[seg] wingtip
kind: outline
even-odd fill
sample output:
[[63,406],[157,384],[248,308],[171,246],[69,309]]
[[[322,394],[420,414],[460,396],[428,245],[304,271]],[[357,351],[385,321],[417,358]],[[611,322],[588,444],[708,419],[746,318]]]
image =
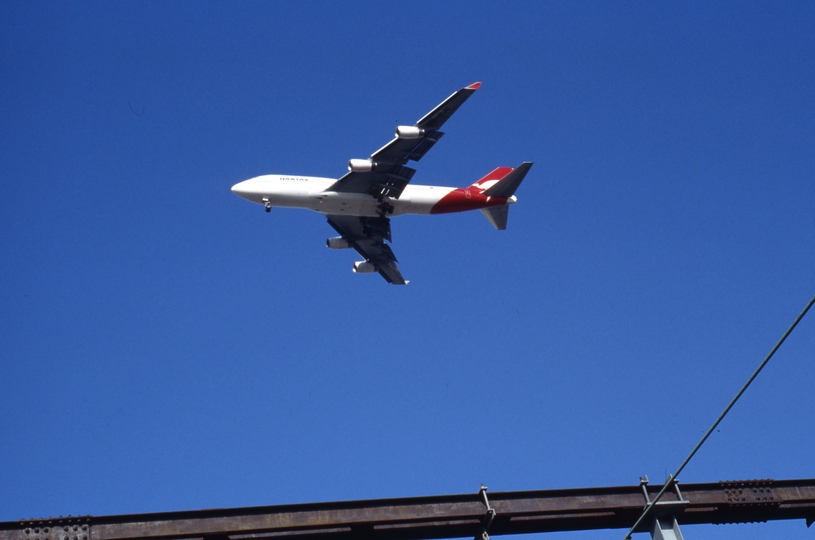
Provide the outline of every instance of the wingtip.
[[481,82],[476,82],[466,87],[465,88],[465,89],[470,90],[478,90],[482,84]]

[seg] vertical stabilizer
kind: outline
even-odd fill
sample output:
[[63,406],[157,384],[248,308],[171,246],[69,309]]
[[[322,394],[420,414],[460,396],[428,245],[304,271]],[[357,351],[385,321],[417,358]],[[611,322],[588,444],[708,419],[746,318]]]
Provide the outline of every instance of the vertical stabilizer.
[[519,186],[533,164],[532,162],[524,162],[518,167],[508,174],[507,174],[500,180],[484,191],[484,195],[489,197],[508,198],[512,196]]

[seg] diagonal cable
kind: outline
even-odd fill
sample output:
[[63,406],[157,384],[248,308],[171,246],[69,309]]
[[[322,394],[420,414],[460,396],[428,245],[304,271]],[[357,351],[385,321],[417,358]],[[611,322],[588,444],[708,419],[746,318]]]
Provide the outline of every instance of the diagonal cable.
[[725,416],[761,371],[797,325],[802,319],[815,302],[814,296],[773,348],[733,399],[674,473],[670,475],[661,489],[653,500],[646,505],[642,513],[635,523],[629,530],[623,540],[630,540],[631,535],[640,524],[650,513],[654,506],[659,500],[672,482],[680,473]]

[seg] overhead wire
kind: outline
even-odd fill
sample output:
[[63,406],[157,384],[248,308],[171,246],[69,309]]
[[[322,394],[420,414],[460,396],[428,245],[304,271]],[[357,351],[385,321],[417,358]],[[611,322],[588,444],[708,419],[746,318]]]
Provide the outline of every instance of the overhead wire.
[[815,302],[815,295],[810,301],[766,357],[713,424],[674,473],[668,477],[664,485],[652,501],[648,502],[640,516],[626,534],[623,540],[630,540],[631,535],[650,513],[656,504],[668,488],[677,477],[706,440],[765,366],[771,358],[798,324],[803,318]]

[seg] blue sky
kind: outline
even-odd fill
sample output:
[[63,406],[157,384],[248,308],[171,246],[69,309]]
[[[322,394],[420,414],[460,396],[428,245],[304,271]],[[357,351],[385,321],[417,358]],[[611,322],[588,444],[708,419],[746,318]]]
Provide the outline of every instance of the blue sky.
[[[495,491],[635,484],[641,474],[661,482],[686,455],[815,292],[815,5],[808,3],[409,2],[405,3],[17,2],[0,3],[0,160],[3,182],[0,216],[0,520],[73,514],[107,514],[473,492],[483,483]],[[393,220],[394,248],[409,287],[391,287],[377,276],[352,274],[353,253],[325,250],[324,239],[334,233],[319,214],[277,208],[269,214],[229,192],[233,183],[268,172],[340,177],[349,158],[365,158],[389,140],[397,124],[411,124],[452,92],[475,81],[484,85],[445,126],[446,137],[418,165],[415,183],[466,186],[496,167],[535,161],[511,210],[508,231],[496,232],[479,212],[440,216],[406,216]],[[683,482],[814,477],[815,316],[809,315],[680,477]],[[811,537],[803,522],[684,528],[687,538]],[[621,538],[625,531],[595,531],[547,538]]]

